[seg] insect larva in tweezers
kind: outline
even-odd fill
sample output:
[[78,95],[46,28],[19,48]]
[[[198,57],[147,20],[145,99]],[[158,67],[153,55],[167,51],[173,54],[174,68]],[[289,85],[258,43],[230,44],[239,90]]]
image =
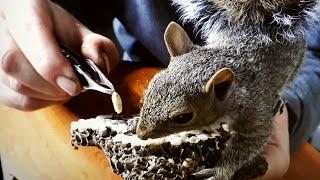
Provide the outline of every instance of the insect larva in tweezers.
[[122,111],[122,101],[120,96],[117,92],[113,92],[112,97],[111,96],[113,106],[115,111],[116,111],[117,114],[120,114]]

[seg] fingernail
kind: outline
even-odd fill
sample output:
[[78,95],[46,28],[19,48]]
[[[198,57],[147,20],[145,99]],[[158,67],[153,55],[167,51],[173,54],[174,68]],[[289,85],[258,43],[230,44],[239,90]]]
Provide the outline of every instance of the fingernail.
[[70,79],[65,76],[59,76],[56,81],[57,85],[67,93],[72,96],[75,96],[77,93],[77,83]]
[[108,74],[110,71],[110,65],[108,55],[104,52],[101,53],[103,59],[106,65],[107,71]]

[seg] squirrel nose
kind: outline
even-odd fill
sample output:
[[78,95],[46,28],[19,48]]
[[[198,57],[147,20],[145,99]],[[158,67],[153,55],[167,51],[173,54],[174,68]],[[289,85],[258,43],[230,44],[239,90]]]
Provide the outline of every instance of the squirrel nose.
[[149,138],[158,138],[162,136],[163,135],[161,131],[160,133],[157,129],[141,129],[138,127],[136,131],[137,135],[140,139],[145,140]]
[[149,131],[147,129],[143,124],[138,124],[136,131],[137,135],[139,138],[144,140],[148,138]]
[[145,133],[141,133],[137,132],[138,137],[143,140],[146,140],[147,138],[147,136],[145,136]]
[[140,139],[145,140],[148,138],[148,132],[141,130],[142,129],[138,127],[136,131],[137,135]]

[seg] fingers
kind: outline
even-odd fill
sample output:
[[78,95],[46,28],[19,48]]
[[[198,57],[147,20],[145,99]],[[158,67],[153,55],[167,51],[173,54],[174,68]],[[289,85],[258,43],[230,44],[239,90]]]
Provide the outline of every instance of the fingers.
[[48,95],[30,88],[22,83],[16,79],[9,76],[3,75],[5,76],[0,76],[0,82],[4,85],[5,85],[12,90],[22,95],[39,99],[47,100],[52,101],[61,101],[66,99],[70,99],[68,97],[62,98],[56,98],[58,97]]
[[[85,58],[93,60],[104,72],[109,72],[119,61],[119,56],[118,51],[114,43],[109,39],[105,37],[98,34],[92,32],[73,17],[69,15],[66,11],[57,5],[52,2],[53,13],[54,19],[61,19],[61,16],[70,18],[64,18],[64,21],[60,21],[55,24],[55,30],[61,42],[68,42],[65,44],[74,49],[79,51]],[[73,25],[70,31],[66,31],[65,27],[71,27]]]
[[79,26],[80,30],[80,33],[82,37],[81,53],[85,56],[84,57],[92,60],[101,68],[108,71],[106,72],[108,73],[117,65],[119,61],[119,56],[118,51],[114,43],[109,39],[105,37],[95,33],[93,33],[89,30],[83,26]]
[[45,107],[53,103],[53,102],[48,101],[30,97],[25,96],[13,91],[14,90],[12,90],[0,83],[0,102],[6,105],[6,106],[21,110],[26,111],[31,111]]
[[5,0],[3,8],[6,20],[6,24],[10,33],[14,38],[20,49],[33,67],[40,76],[53,85],[60,88],[72,96],[76,95],[81,89],[76,77],[68,61],[64,57],[60,51],[54,32],[52,18],[50,15],[51,9],[47,0],[22,1],[20,6],[15,5],[11,0]]
[[[36,72],[32,66],[27,60],[18,47],[6,29],[4,25],[4,21],[0,21],[0,75],[1,81],[9,87],[18,92],[26,95],[30,95],[33,97],[41,97],[47,99],[53,99],[58,100],[60,97],[60,100],[66,98],[65,93],[64,93],[46,81]],[[35,96],[38,92],[40,96]]]

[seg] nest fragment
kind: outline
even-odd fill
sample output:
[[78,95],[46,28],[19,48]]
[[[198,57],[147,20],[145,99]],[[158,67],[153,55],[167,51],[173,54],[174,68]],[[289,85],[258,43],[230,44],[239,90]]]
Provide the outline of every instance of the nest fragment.
[[[108,158],[114,172],[120,175],[125,179],[191,179],[190,174],[194,173],[206,168],[212,168],[219,159],[227,141],[232,136],[221,124],[220,127],[206,127],[202,129],[182,132],[170,135],[162,138],[142,140],[137,137],[135,131],[139,117],[128,118],[130,119],[117,118],[110,116],[99,116],[96,118],[86,120],[82,119],[71,124],[71,128],[72,138],[71,143],[74,147],[81,146],[96,146],[102,149]],[[236,179],[246,176],[246,178],[251,177],[247,172],[249,170],[244,169],[243,173],[238,174]],[[259,174],[264,173],[264,171],[257,171]],[[257,173],[252,176],[257,177]]]

